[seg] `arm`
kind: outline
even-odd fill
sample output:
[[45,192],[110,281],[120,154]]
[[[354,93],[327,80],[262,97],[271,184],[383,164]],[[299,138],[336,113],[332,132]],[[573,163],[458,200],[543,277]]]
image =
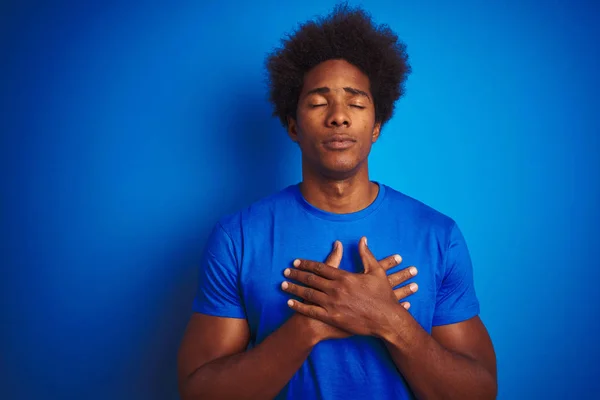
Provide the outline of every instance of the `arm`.
[[[246,351],[250,336],[247,321],[243,318],[227,318],[210,316],[202,313],[197,313],[192,316],[183,338],[178,357],[178,370],[179,390],[183,400],[225,398],[245,399],[272,398],[279,393],[301,366],[316,343],[323,340],[346,337],[348,333],[297,313],[257,346]],[[343,253],[340,245],[329,254],[326,261],[327,265],[334,268],[338,267]],[[203,294],[213,285],[207,285]]]
[[[400,318],[401,323],[391,326],[382,336],[392,357],[418,398],[479,399],[495,399],[497,392],[496,361],[492,343],[486,329],[477,315],[479,308],[474,289],[472,264],[465,240],[455,223],[450,231],[444,263],[444,278],[437,296],[431,336],[412,318]],[[392,314],[402,314],[404,310],[396,308]]]
[[[407,381],[418,399],[495,399],[497,394],[496,363],[493,347],[487,331],[478,316],[462,322],[433,328],[431,337],[414,319],[400,316],[397,319],[403,323],[393,325],[391,330],[382,332],[378,335],[383,339],[396,365]],[[402,313],[406,311],[398,307],[397,312]]]
[[178,356],[178,377],[180,394],[183,400],[229,398],[242,399],[273,398],[278,394],[304,362],[316,342],[312,323],[306,317],[295,315],[257,346],[249,351],[245,351],[249,340],[249,329],[245,319],[215,317],[197,313],[192,316],[184,335]]
[[[479,399],[494,399],[497,391],[494,350],[486,330],[477,316],[458,323],[447,322],[460,317],[458,311],[462,305],[457,299],[469,298],[469,313],[476,309],[470,301],[474,293],[467,292],[473,287],[470,281],[470,268],[454,268],[458,264],[453,262],[441,291],[434,318],[436,324],[430,336],[396,300],[389,288],[385,270],[368,249],[364,237],[359,243],[359,251],[365,267],[365,274],[352,274],[345,271],[335,270],[311,261],[301,260],[294,264],[299,269],[316,275],[310,280],[305,277],[301,280],[312,289],[304,289],[292,283],[286,284],[286,291],[304,299],[310,298],[314,304],[308,305],[292,300],[289,305],[298,312],[355,334],[379,337],[384,341],[398,369],[405,377],[418,398]],[[464,252],[463,246],[454,246],[452,252]]]

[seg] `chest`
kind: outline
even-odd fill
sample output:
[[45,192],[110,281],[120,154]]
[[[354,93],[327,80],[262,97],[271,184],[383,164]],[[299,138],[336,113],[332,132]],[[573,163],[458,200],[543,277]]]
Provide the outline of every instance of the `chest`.
[[340,268],[352,273],[363,273],[363,266],[358,250],[358,242],[362,236],[367,236],[370,249],[378,260],[399,253],[403,259],[402,263],[388,271],[388,275],[410,266],[415,266],[418,270],[418,275],[401,285],[416,282],[419,286],[418,292],[401,301],[408,301],[412,304],[409,312],[426,330],[430,332],[437,290],[441,282],[440,272],[443,265],[443,254],[435,238],[421,235],[406,235],[401,232],[383,231],[374,227],[363,227],[354,231],[350,225],[342,229],[320,229],[319,231],[284,229],[275,230],[270,240],[255,241],[249,240],[245,241],[244,255],[241,265],[240,283],[241,294],[251,331],[253,342],[258,343],[279,327],[294,313],[287,305],[290,295],[281,290],[281,284],[285,279],[283,272],[286,268],[293,268],[292,263],[296,258],[300,258],[323,262],[331,251],[334,241],[341,240],[344,249]]

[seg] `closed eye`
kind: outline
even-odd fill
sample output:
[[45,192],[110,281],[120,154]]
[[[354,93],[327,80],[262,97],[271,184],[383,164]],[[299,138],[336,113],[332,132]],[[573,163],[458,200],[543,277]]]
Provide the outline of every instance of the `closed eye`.
[[366,108],[365,106],[353,104],[349,106],[357,108],[362,109]]
[[326,104],[311,104],[310,107],[313,108],[324,106],[328,105]]

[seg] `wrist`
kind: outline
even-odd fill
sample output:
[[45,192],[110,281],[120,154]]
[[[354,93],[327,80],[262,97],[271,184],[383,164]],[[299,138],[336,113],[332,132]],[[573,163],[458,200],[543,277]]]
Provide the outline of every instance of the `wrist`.
[[322,333],[322,329],[319,329],[319,321],[310,318],[298,313],[296,313],[291,317],[290,321],[293,321],[293,327],[294,331],[301,339],[303,343],[312,348],[317,344],[324,339]]
[[405,338],[407,331],[407,318],[409,315],[407,311],[398,303],[381,313],[382,317],[381,322],[377,324],[372,335],[387,343],[395,345],[400,345],[403,343],[407,342]]

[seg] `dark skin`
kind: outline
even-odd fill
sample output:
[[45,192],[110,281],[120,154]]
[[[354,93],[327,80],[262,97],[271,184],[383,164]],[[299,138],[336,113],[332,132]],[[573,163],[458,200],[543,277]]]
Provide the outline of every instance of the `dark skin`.
[[[250,333],[246,320],[240,319],[215,317],[201,314],[193,314],[184,335],[178,356],[178,373],[179,389],[182,399],[243,399],[274,398],[287,383],[309,355],[312,348],[320,341],[348,337],[350,333],[312,318],[296,313],[277,330],[258,345],[249,351],[245,351],[250,339]],[[388,289],[395,287],[416,275],[417,271],[412,266],[388,276]],[[323,264],[333,269],[337,269],[342,258],[342,245],[337,241],[335,247]],[[408,285],[395,288],[392,292],[398,301],[417,291]],[[382,267],[387,270],[399,264],[402,260],[397,254],[381,260]],[[406,310],[411,306],[407,301],[399,304]]]
[[[433,327],[431,336],[394,300],[392,291],[382,285],[388,283],[384,271],[369,251],[364,237],[359,244],[359,250],[365,269],[365,274],[353,274],[337,269],[334,276],[329,268],[307,260],[300,260],[297,267],[312,276],[290,271],[290,278],[299,280],[315,290],[302,289],[290,282],[283,283],[284,290],[310,300],[310,306],[291,300],[289,305],[299,313],[354,334],[377,336],[383,340],[396,364],[418,398],[479,399],[494,399],[497,392],[497,379],[495,354],[487,330],[478,316],[456,324]],[[336,213],[355,212],[368,206],[376,197],[377,189],[369,179],[367,158],[372,145],[379,137],[381,124],[376,121],[368,77],[357,68],[343,60],[330,60],[319,65],[306,75],[298,107],[296,119],[289,119],[289,136],[300,145],[303,156],[303,178],[302,191],[305,198],[316,207]],[[354,145],[342,150],[331,150],[325,144],[330,136],[338,133],[346,134],[355,140]]]
[[285,270],[286,277],[302,282],[305,287],[289,282],[282,283],[282,290],[311,302],[307,305],[290,299],[288,303],[297,312],[357,335],[374,336],[384,341],[397,367],[406,379],[418,399],[438,398],[459,399],[494,399],[496,395],[496,364],[492,344],[484,326],[478,317],[456,324],[434,327],[430,336],[403,307],[399,306],[391,290],[385,270],[369,251],[364,236],[359,243],[359,252],[365,269],[364,274],[355,274],[329,267],[325,264],[307,260],[295,260],[294,265],[298,270]]
[[[250,338],[246,320],[213,317],[199,314],[192,316],[181,345],[178,362],[180,392],[183,399],[212,398],[274,398],[287,383],[309,355],[313,346],[324,340],[340,338],[355,334],[369,334],[381,338],[386,344],[396,364],[418,398],[494,398],[496,391],[495,357],[489,336],[479,318],[441,327],[434,327],[430,337],[406,311],[407,303],[397,304],[399,300],[414,292],[409,285],[397,287],[412,276],[410,267],[388,276],[386,271],[400,262],[399,257],[392,256],[378,262],[366,257],[366,245],[359,245],[365,269],[365,274],[352,274],[338,269],[342,251],[340,243],[323,264],[302,260],[297,268],[290,269],[288,278],[309,283],[313,290],[307,303],[293,302],[292,306],[297,312],[276,331],[251,350],[245,351]],[[377,197],[378,187],[369,180],[367,159],[373,143],[378,139],[381,125],[376,119],[368,77],[357,68],[342,60],[331,60],[318,65],[306,74],[295,117],[288,118],[288,135],[299,144],[302,154],[302,193],[306,200],[317,208],[336,213],[351,213],[366,208]],[[318,277],[338,286],[332,292],[312,286]],[[287,290],[293,291],[295,286],[290,282]],[[330,271],[338,271],[340,275],[333,276]],[[317,291],[324,295],[315,297]]]
[[[329,60],[317,66],[306,74],[303,88],[299,99],[296,118],[288,118],[288,133],[291,139],[299,144],[302,154],[302,194],[308,202],[320,209],[335,213],[351,213],[364,209],[375,200],[378,193],[378,186],[369,180],[368,167],[368,158],[372,145],[379,137],[381,124],[375,121],[375,108],[369,88],[369,79],[357,68],[342,60]],[[353,143],[347,148],[342,150],[333,150],[327,147],[327,142],[336,136],[343,135]]]

